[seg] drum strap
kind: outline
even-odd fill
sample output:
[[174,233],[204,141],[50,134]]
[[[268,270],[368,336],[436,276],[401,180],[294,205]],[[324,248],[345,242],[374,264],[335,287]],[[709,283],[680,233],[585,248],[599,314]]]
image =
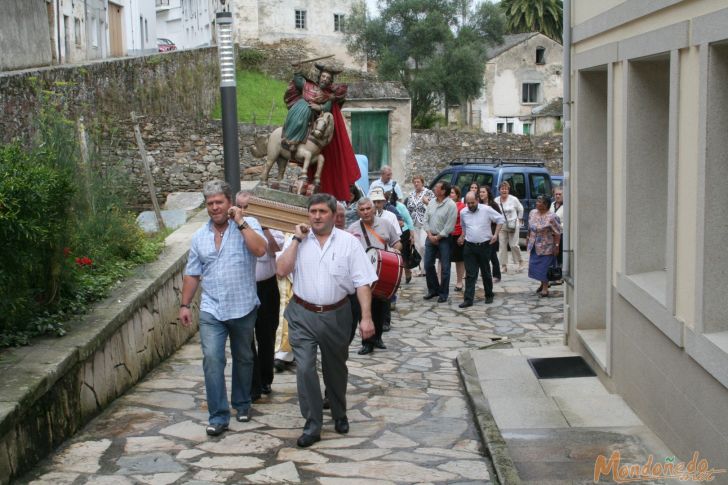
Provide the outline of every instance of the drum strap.
[[367,225],[362,221],[360,219],[360,225],[366,241],[368,247],[373,247],[368,236],[368,232],[371,232],[384,247],[386,249],[388,246],[386,242],[378,235],[378,233],[371,228],[372,227]]

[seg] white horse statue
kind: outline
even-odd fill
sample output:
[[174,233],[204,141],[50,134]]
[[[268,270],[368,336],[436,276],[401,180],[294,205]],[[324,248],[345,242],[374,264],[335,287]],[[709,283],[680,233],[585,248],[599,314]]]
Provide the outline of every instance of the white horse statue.
[[260,180],[263,185],[267,185],[270,171],[274,163],[278,162],[278,181],[283,179],[288,161],[293,160],[302,165],[302,173],[299,179],[298,193],[302,192],[303,182],[307,177],[308,169],[312,162],[316,164],[316,170],[313,184],[318,189],[325,159],[321,152],[326,145],[331,141],[334,131],[334,122],[332,114],[326,111],[314,120],[313,128],[307,140],[297,145],[294,153],[281,146],[282,128],[277,128],[267,138],[263,137],[256,138],[255,145],[251,147],[251,152],[257,159],[266,156],[267,159]]

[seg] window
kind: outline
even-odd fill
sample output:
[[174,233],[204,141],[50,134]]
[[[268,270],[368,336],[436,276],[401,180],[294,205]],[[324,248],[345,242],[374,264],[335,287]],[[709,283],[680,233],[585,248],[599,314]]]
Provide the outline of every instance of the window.
[[538,46],[536,50],[536,64],[544,64],[545,62],[545,49],[546,48]]
[[522,200],[526,198],[526,192],[525,175],[522,173],[509,173],[503,175],[502,181],[507,181],[510,185],[510,194]]
[[93,47],[98,47],[98,22],[96,17],[92,15],[91,22],[91,43]]
[[343,14],[334,14],[334,31],[337,32],[344,32],[345,15]]
[[82,45],[81,44],[81,22],[79,18],[75,18],[74,21],[74,28],[75,44],[78,46]]
[[513,133],[513,122],[510,122],[506,123],[506,131],[509,133]]
[[522,128],[522,133],[525,135],[530,135],[531,133],[532,124],[530,123],[523,123]]
[[504,131],[504,123],[500,122],[501,123],[497,123],[496,128],[496,132],[499,133],[503,133]]
[[546,175],[542,174],[531,174],[529,175],[531,187],[531,198],[534,198],[540,195],[551,195],[552,190],[551,185]]
[[523,83],[522,88],[522,103],[537,103],[539,100],[539,91],[540,83]]
[[148,44],[149,40],[148,23],[148,22],[145,18],[144,22],[145,40]]
[[306,29],[306,11],[304,10],[295,10],[295,28],[298,29]]

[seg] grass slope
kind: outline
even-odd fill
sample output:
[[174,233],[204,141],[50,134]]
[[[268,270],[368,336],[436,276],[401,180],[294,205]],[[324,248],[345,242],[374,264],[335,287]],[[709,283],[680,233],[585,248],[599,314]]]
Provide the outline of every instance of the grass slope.
[[[238,122],[253,123],[260,125],[282,125],[287,111],[283,98],[288,83],[266,76],[260,72],[237,70],[237,104]],[[219,103],[213,112],[213,118],[221,119],[221,107]]]

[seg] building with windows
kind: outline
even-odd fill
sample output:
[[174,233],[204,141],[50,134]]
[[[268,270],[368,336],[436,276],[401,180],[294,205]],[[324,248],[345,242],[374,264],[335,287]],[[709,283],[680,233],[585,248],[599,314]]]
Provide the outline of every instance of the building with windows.
[[309,0],[305,2],[281,2],[277,0],[232,0],[231,7],[234,17],[234,27],[236,31],[236,42],[242,45],[259,43],[272,44],[284,39],[302,40],[315,55],[325,56],[333,54],[345,67],[360,70],[366,70],[366,64],[355,59],[347,52],[343,31],[346,19],[354,5],[362,4],[364,0]]
[[[532,115],[533,109],[545,105],[562,96],[562,62],[563,50],[560,44],[537,32],[506,35],[502,44],[489,49],[487,53],[487,60],[484,76],[484,84],[482,96],[470,104],[470,124],[487,132],[503,132],[521,134],[543,134]],[[548,126],[544,119],[539,125]]]
[[[569,346],[587,358],[606,386],[620,394],[636,413],[684,461],[697,451],[716,468],[726,468],[728,453],[728,307],[723,300],[728,294],[728,222],[722,211],[728,204],[728,162],[728,28],[728,3],[707,0],[638,2],[619,0],[592,2],[564,1],[564,15],[571,28],[564,39],[569,58],[569,89],[564,91],[572,123],[565,123],[565,157],[567,277],[565,314]],[[716,482],[726,483],[724,474]]]
[[219,1],[205,0],[155,0],[156,4],[157,38],[168,39],[172,41],[178,49],[182,49],[213,45],[213,37],[215,13],[219,8]]

